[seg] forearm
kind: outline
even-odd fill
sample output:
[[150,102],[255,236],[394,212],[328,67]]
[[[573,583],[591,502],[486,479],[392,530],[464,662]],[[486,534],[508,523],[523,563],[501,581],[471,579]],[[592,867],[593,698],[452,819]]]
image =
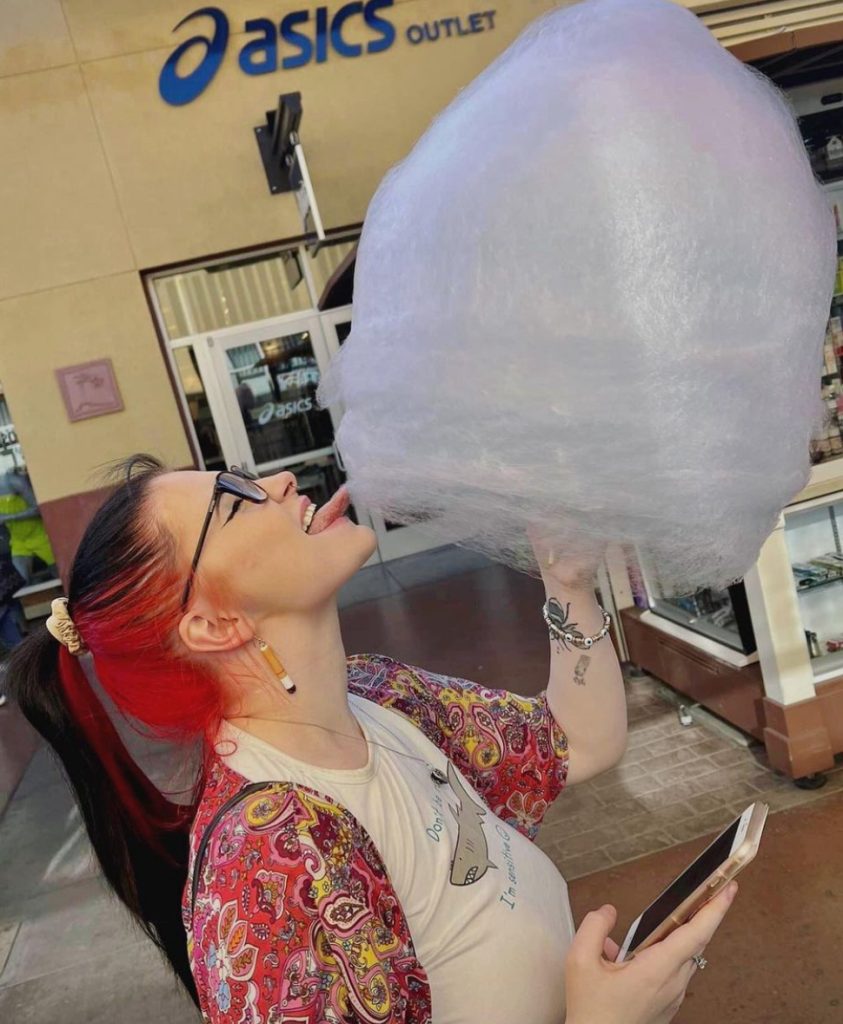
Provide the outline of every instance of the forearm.
[[[588,761],[591,775],[607,769],[620,760],[626,745],[627,721],[625,693],[621,668],[611,639],[607,637],[586,652],[572,646],[569,650],[552,638],[548,690],[548,703],[553,716],[567,735],[572,753],[572,772],[577,766],[573,763],[579,750]],[[545,573],[543,577],[547,596],[556,598],[564,608],[570,604],[569,621],[586,636],[596,634],[603,625],[603,618],[591,585],[567,586]]]

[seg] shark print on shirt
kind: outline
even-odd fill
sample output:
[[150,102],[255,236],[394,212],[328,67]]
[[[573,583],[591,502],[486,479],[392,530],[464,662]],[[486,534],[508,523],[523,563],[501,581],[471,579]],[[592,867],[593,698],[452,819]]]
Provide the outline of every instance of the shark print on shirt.
[[457,807],[449,806],[458,826],[458,836],[454,856],[451,864],[450,883],[456,886],[470,885],[476,882],[485,875],[488,869],[498,867],[488,857],[488,843],[483,830],[483,823],[487,810],[475,803],[462,784],[450,760],[447,766],[448,781],[459,802]]

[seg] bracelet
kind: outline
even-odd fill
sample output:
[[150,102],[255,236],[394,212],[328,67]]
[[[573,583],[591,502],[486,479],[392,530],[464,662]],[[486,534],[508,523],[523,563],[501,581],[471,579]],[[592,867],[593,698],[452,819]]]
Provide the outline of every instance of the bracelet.
[[545,603],[542,610],[544,619],[552,638],[556,640],[558,644],[570,651],[569,644],[581,650],[590,650],[594,645],[608,635],[611,625],[611,619],[608,613],[600,606],[600,610],[603,616],[603,626],[594,636],[585,636],[577,627],[577,623],[569,622],[570,602],[564,609],[559,601],[551,596]]

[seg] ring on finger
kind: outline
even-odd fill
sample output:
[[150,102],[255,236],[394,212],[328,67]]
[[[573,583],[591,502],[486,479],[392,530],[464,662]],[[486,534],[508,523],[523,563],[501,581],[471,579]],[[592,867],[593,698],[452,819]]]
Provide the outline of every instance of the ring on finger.
[[707,966],[708,962],[705,957],[699,954],[694,954],[692,960],[696,966],[696,968],[700,970],[704,970]]

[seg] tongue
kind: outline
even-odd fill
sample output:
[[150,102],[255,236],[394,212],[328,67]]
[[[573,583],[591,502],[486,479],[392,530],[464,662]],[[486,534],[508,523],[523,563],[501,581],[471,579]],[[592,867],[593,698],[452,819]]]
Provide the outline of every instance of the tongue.
[[319,509],[314,516],[308,535],[312,536],[324,530],[347,511],[351,502],[347,489],[344,484],[326,504]]

